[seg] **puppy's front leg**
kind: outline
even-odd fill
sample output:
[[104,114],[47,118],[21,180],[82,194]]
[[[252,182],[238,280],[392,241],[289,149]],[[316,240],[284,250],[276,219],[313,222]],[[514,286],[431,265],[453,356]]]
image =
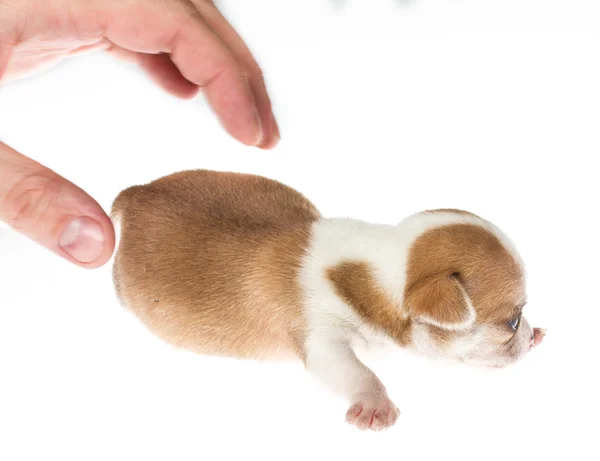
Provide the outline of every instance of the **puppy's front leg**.
[[360,429],[382,430],[392,426],[398,418],[399,410],[389,398],[385,387],[373,372],[358,359],[348,343],[342,340],[317,340],[311,338],[310,345],[307,349],[306,368],[315,378],[334,392],[346,398],[352,404],[346,415],[347,422],[355,425]]

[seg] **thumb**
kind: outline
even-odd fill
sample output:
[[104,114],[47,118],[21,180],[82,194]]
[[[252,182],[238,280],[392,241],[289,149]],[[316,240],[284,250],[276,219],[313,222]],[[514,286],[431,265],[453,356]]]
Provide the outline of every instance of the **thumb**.
[[97,268],[109,260],[114,248],[115,237],[111,221],[99,204],[82,190],[46,167],[20,154],[4,144],[0,142],[0,219],[13,228],[57,254],[80,266],[87,268]]

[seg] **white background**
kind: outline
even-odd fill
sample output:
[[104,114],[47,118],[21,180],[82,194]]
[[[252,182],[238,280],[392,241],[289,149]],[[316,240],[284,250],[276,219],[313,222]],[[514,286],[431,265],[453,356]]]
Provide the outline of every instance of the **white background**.
[[202,168],[257,173],[285,182],[310,197],[326,216],[346,216],[392,224],[410,214],[427,208],[454,207],[476,212],[501,227],[517,244],[529,268],[529,304],[525,311],[532,325],[549,328],[545,343],[515,367],[493,373],[442,365],[401,353],[372,364],[402,412],[396,427],[384,433],[363,433],[344,423],[346,404],[317,386],[299,365],[261,364],[203,357],[172,349],[153,336],[115,301],[108,264],[95,272],[76,268],[6,228],[0,229],[0,460],[181,460],[288,459],[523,460],[547,458],[597,460],[598,398],[599,249],[597,156],[600,152],[600,11],[595,0],[330,1],[232,0],[222,2],[223,10],[251,46],[264,70],[281,128],[282,143],[271,153],[241,146],[224,133],[202,99],[184,103],[162,93],[137,70],[100,54],[77,58],[45,74],[0,89],[0,139],[81,185],[107,209],[120,189],[187,168]]

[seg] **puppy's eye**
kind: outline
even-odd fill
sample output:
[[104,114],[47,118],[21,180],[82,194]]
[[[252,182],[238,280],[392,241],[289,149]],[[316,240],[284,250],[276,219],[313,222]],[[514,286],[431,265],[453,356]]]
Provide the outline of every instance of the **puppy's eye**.
[[516,318],[508,322],[509,327],[514,331],[518,331],[517,330],[520,324],[521,318],[519,317]]

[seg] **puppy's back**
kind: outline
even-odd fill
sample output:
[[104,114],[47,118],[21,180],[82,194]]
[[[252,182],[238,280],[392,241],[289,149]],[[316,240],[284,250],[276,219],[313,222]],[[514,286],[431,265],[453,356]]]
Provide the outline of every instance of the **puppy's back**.
[[291,349],[299,354],[303,327],[300,311],[300,294],[297,282],[297,273],[309,240],[311,224],[319,218],[319,212],[306,198],[292,188],[263,177],[242,174],[195,170],[170,175],[143,186],[137,186],[124,190],[113,203],[112,215],[120,224],[120,239],[113,270],[116,291],[123,304],[130,309],[154,332],[173,344],[204,353],[245,357],[273,356],[283,349]]

